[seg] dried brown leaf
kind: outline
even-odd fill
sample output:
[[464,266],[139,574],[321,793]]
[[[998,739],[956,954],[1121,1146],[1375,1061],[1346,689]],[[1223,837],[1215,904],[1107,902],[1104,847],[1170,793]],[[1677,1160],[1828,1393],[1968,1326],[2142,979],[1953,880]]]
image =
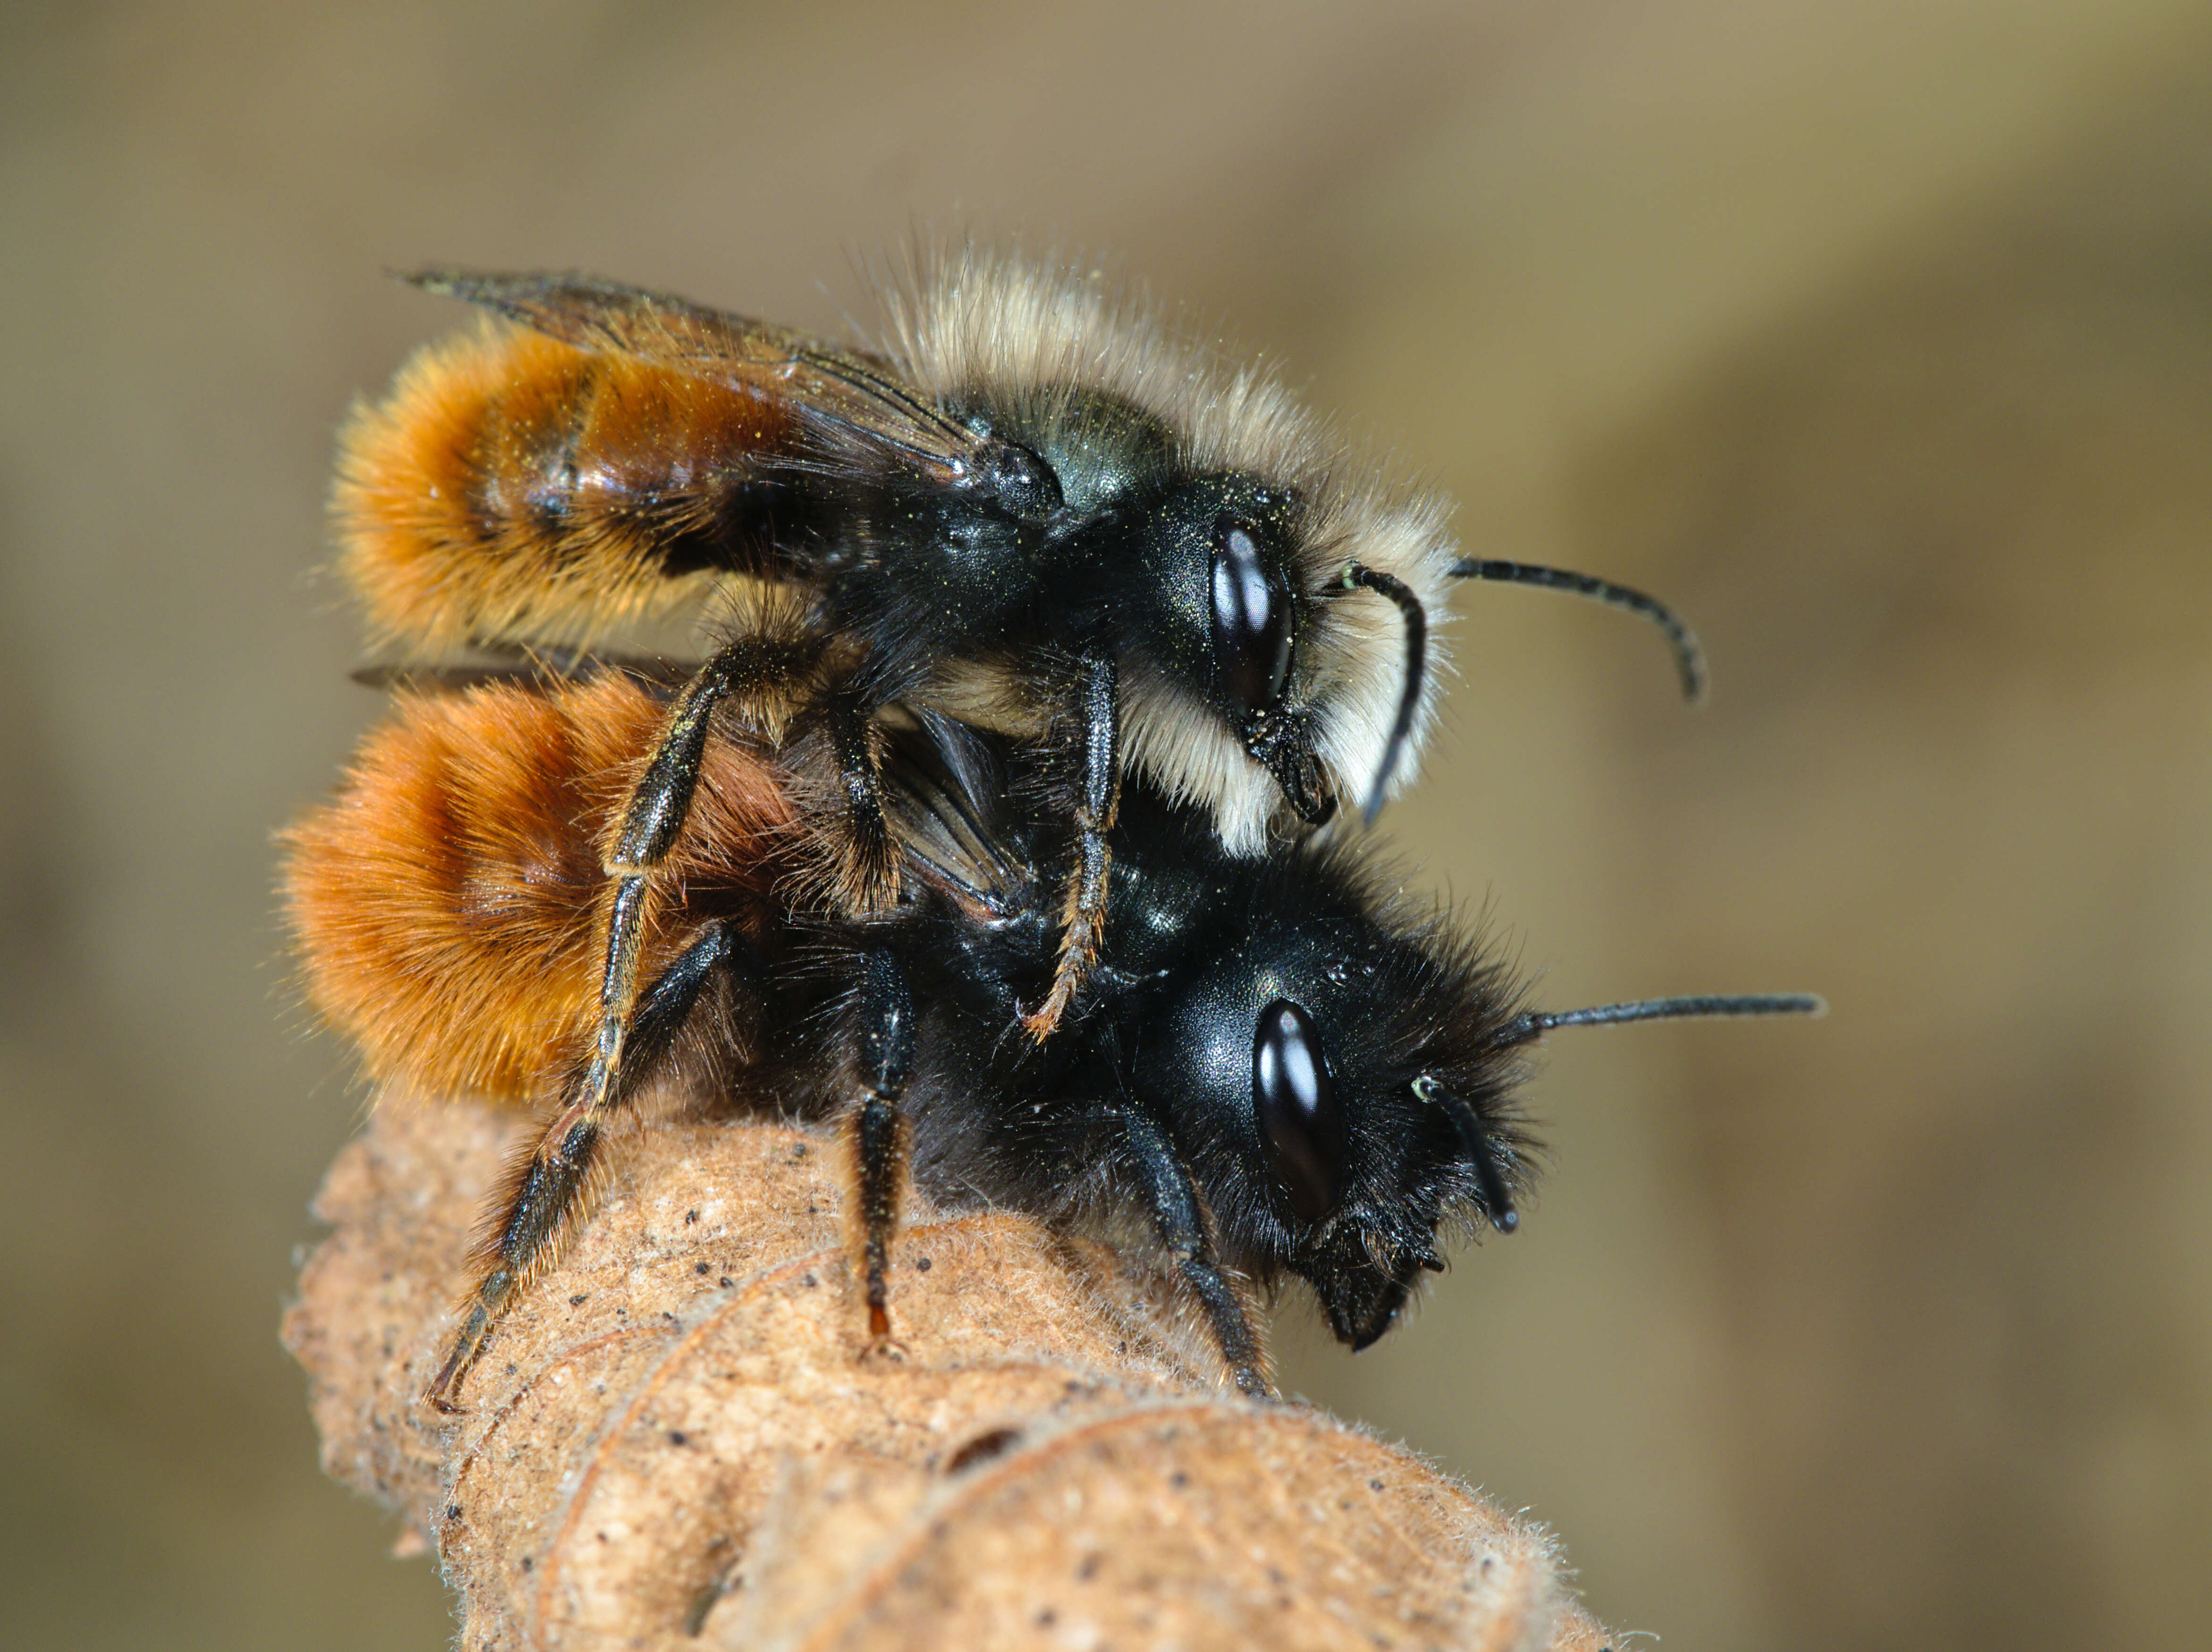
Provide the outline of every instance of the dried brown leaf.
[[1226,1394],[1172,1291],[1106,1247],[1060,1238],[1026,1218],[913,1207],[896,1254],[894,1309],[903,1357],[863,1359],[838,1219],[843,1181],[834,1142],[767,1124],[661,1125],[620,1144],[607,1196],[570,1254],[502,1324],[464,1391],[469,1414],[446,1418],[418,1402],[439,1354],[471,1224],[520,1125],[511,1114],[388,1103],[332,1166],[317,1208],[335,1230],[310,1260],[283,1334],[309,1375],[326,1468],[396,1508],[437,1551],[465,1606],[465,1648],[805,1648],[1160,1646],[1598,1648],[1605,1639],[1561,1584],[1547,1539],[1414,1459],[1302,1406],[1256,1406]]

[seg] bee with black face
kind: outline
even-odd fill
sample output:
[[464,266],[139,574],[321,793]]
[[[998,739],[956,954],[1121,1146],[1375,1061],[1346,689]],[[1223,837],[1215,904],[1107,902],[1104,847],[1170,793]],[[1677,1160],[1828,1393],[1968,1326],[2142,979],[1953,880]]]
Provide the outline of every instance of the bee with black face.
[[[636,618],[761,580],[806,590],[817,626],[857,654],[824,718],[844,778],[833,852],[842,901],[854,914],[888,907],[902,873],[872,715],[893,701],[928,708],[1063,753],[1080,772],[1067,804],[1078,841],[1061,890],[1056,969],[1024,1017],[1039,1039],[1065,1014],[1098,946],[1109,888],[1109,844],[1124,773],[1200,811],[1226,852],[1245,857],[1328,820],[1347,797],[1374,811],[1412,772],[1433,701],[1427,633],[1455,579],[1510,580],[1567,589],[1644,614],[1667,631],[1686,692],[1698,694],[1703,663],[1687,629],[1650,598],[1582,574],[1455,556],[1441,502],[1358,466],[1261,371],[1225,366],[1109,301],[1092,280],[962,252],[890,300],[890,344],[854,350],[638,289],[575,276],[425,274],[417,284],[480,304],[507,324],[426,350],[348,431],[335,501],[347,574],[385,637],[428,650],[587,643]],[[632,891],[607,939],[610,973],[624,975],[635,900],[690,808],[706,726],[719,712],[773,734],[792,713],[810,659],[738,635],[718,648],[677,697],[608,876]]]
[[1104,943],[1057,1036],[1042,1043],[1008,1034],[1058,968],[1054,868],[1074,838],[1049,756],[930,716],[887,740],[884,778],[908,872],[895,905],[858,918],[808,894],[821,810],[838,783],[832,745],[816,738],[835,693],[800,710],[781,752],[710,729],[698,750],[698,803],[638,921],[629,1014],[610,1018],[623,984],[605,980],[599,943],[625,896],[598,876],[678,690],[605,671],[583,681],[494,681],[464,694],[409,696],[367,743],[338,799],[293,829],[286,889],[310,999],[361,1048],[371,1074],[433,1096],[471,1094],[542,1106],[543,1130],[496,1198],[449,1355],[428,1397],[453,1407],[485,1337],[583,1218],[612,1120],[651,1088],[696,1107],[753,1105],[842,1124],[853,1150],[856,1259],[872,1346],[890,1339],[889,1255],[908,1168],[942,1201],[981,1201],[1121,1233],[1135,1214],[1202,1309],[1231,1381],[1249,1394],[1270,1388],[1238,1278],[1306,1280],[1340,1339],[1360,1347],[1387,1330],[1423,1270],[1440,1266],[1439,1230],[1480,1218],[1510,1230],[1529,1145],[1513,1099],[1526,1048],[1552,1026],[1669,1015],[1790,1013],[1816,1007],[1800,996],[1668,1000],[1551,1016],[1524,1008],[1511,975],[1478,941],[1404,905],[1340,846],[1231,856],[1201,812],[1135,785],[1114,837]]

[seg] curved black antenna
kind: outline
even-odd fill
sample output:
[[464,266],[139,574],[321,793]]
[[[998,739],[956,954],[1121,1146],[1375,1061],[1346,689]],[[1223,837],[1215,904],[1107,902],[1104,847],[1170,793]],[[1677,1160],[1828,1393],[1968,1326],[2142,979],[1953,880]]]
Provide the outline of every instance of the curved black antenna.
[[1644,592],[1586,574],[1541,566],[1498,560],[1469,558],[1457,561],[1449,571],[1455,577],[1489,581],[1524,584],[1563,591],[1637,614],[1659,626],[1673,649],[1685,699],[1693,704],[1704,699],[1708,678],[1703,648],[1688,625],[1664,604]]
[[1498,1162],[1498,1146],[1472,1104],[1444,1088],[1431,1074],[1423,1073],[1413,1081],[1412,1088],[1419,1100],[1442,1107],[1458,1130],[1476,1178],[1480,1198],[1493,1225],[1503,1234],[1516,1230],[1519,1218]]
[[1412,589],[1398,579],[1354,562],[1347,563],[1340,579],[1345,590],[1363,586],[1389,598],[1399,607],[1405,623],[1406,656],[1404,683],[1395,720],[1363,812],[1363,824],[1371,828],[1382,806],[1387,788],[1408,739],[1419,703],[1425,679],[1426,620],[1425,608]]
[[1778,993],[1730,996],[1690,996],[1634,1001],[1557,1012],[1527,1011],[1506,1022],[1492,1041],[1492,1048],[1505,1048],[1532,1042],[1550,1029],[1561,1027],[1615,1024],[1632,1022],[1673,1018],[1749,1017],[1775,1015],[1825,1016],[1826,1002],[1815,993]]
[[[1634,1001],[1559,1012],[1525,1012],[1505,1023],[1491,1042],[1494,1049],[1531,1042],[1553,1028],[1673,1018],[1826,1013],[1826,1001],[1815,994],[1780,993],[1729,996],[1692,996]],[[1412,1090],[1421,1101],[1443,1108],[1461,1136],[1485,1211],[1500,1233],[1511,1233],[1518,1227],[1518,1217],[1499,1163],[1499,1146],[1472,1104],[1444,1087],[1432,1074],[1422,1073],[1412,1081]]]

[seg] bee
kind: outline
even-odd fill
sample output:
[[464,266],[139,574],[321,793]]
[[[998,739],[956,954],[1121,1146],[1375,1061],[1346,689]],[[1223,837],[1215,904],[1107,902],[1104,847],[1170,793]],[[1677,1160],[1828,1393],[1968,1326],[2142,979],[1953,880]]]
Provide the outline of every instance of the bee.
[[[894,703],[924,708],[1055,750],[1077,764],[1055,971],[1024,1022],[1042,1040],[1066,1013],[1101,941],[1111,837],[1125,773],[1199,811],[1227,853],[1245,858],[1330,821],[1342,796],[1361,797],[1368,820],[1412,772],[1433,707],[1430,631],[1456,580],[1514,581],[1568,590],[1642,615],[1664,630],[1689,697],[1703,692],[1704,659],[1688,628],[1648,595],[1578,573],[1456,555],[1442,501],[1358,465],[1264,370],[1222,363],[1080,276],[968,249],[931,262],[889,301],[886,343],[851,349],[672,297],[583,276],[424,272],[414,282],[488,310],[485,329],[426,349],[346,431],[335,499],[343,569],[381,638],[417,650],[593,644],[618,629],[762,581],[807,592],[815,626],[847,641],[862,659],[823,712],[842,776],[835,828],[818,845],[850,912],[890,906],[904,866],[884,797],[878,711]],[[609,876],[641,891],[690,807],[708,721],[720,711],[772,733],[802,699],[811,651],[770,651],[743,635],[724,640],[676,695]],[[609,937],[609,974],[631,975],[619,922]]]
[[1528,1008],[1513,974],[1486,943],[1407,903],[1343,845],[1286,846],[1260,858],[1231,853],[1203,810],[1137,781],[1114,829],[1102,950],[1053,1040],[1019,1036],[1015,1017],[1058,968],[1054,867],[1076,835],[1064,793],[1083,781],[1047,752],[925,714],[888,733],[881,769],[908,875],[893,906],[855,915],[822,894],[814,846],[842,779],[834,741],[817,738],[839,691],[831,672],[780,746],[716,724],[701,739],[694,809],[638,919],[635,986],[606,980],[601,938],[629,895],[599,872],[628,831],[629,799],[665,750],[661,729],[684,689],[612,668],[401,696],[393,719],[369,735],[335,800],[289,830],[286,894],[309,998],[381,1082],[525,1103],[560,1097],[495,1199],[451,1349],[426,1398],[448,1410],[496,1321],[586,1217],[611,1121],[653,1090],[685,1106],[771,1108],[798,1121],[837,1121],[848,1143],[855,1260],[872,1347],[890,1346],[889,1254],[908,1174],[942,1201],[1020,1209],[1065,1227],[1146,1231],[1201,1314],[1231,1383],[1255,1397],[1273,1392],[1239,1277],[1268,1289],[1291,1275],[1310,1285],[1335,1336],[1357,1349],[1389,1327],[1450,1225],[1514,1228],[1533,1146],[1514,1099],[1527,1048],[1552,1028],[1683,1015],[1805,1012],[1818,1000],[1788,995],[1656,1000],[1552,1014]]

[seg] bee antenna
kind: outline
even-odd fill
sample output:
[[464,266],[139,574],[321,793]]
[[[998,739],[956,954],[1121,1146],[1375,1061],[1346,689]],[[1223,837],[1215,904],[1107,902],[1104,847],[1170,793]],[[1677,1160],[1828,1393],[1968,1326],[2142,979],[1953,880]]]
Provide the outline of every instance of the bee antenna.
[[1573,571],[1499,560],[1470,558],[1457,561],[1449,570],[1453,577],[1535,586],[1570,592],[1641,616],[1660,627],[1673,649],[1685,699],[1692,704],[1702,701],[1706,692],[1708,677],[1703,647],[1688,625],[1662,602],[1640,591]]
[[1411,733],[1425,682],[1426,623],[1425,608],[1413,591],[1397,578],[1353,562],[1346,564],[1341,577],[1344,589],[1363,586],[1389,598],[1399,607],[1405,623],[1406,658],[1403,687],[1395,720],[1363,811],[1363,824],[1371,828],[1382,806],[1387,788]]
[[1413,1081],[1413,1090],[1420,1100],[1440,1107],[1457,1128],[1476,1179],[1479,1196],[1493,1225],[1500,1233],[1511,1233],[1518,1228],[1518,1216],[1499,1166],[1498,1145],[1474,1108],[1463,1098],[1445,1089],[1432,1075],[1423,1073]]
[[1504,1023],[1492,1041],[1492,1048],[1507,1048],[1532,1042],[1553,1028],[1610,1024],[1658,1019],[1790,1015],[1824,1016],[1827,1011],[1825,1000],[1814,993],[1779,993],[1731,996],[1690,996],[1634,1001],[1555,1012],[1524,1012]]

